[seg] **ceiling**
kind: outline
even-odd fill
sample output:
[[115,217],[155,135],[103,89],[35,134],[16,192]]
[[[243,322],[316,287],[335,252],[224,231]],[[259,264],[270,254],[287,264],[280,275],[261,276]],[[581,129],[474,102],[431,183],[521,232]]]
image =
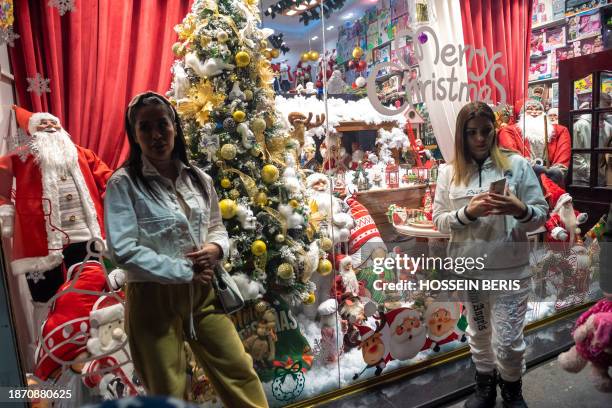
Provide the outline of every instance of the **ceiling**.
[[[310,40],[310,48],[321,52],[323,48],[322,37],[322,20],[311,21],[306,27],[299,19],[299,15],[291,16],[277,15],[273,20],[270,16],[266,16],[262,14],[263,27],[274,29],[276,34],[283,33],[286,44],[291,50],[289,54],[279,57],[279,61],[285,58],[289,59],[290,63],[295,63],[300,53],[309,48],[309,38]],[[348,22],[353,21],[364,15],[365,10],[376,5],[377,0],[346,0],[343,8],[332,13],[331,17],[325,20],[325,27],[328,28],[325,33],[326,41],[328,48],[333,48],[337,40],[337,28]],[[262,11],[266,10],[269,6],[276,4],[278,0],[263,0],[261,4]],[[316,40],[311,39],[316,36]],[[331,25],[333,28],[329,29]]]

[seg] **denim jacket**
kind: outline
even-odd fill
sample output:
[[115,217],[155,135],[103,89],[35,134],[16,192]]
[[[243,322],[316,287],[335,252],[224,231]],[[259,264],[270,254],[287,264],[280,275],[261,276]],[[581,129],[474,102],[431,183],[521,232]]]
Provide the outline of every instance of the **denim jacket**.
[[[206,191],[204,196],[192,183],[185,165],[180,160],[176,161],[179,174],[174,185],[167,179],[161,176],[151,163],[143,156],[143,174],[156,194],[151,194],[142,186],[130,177],[125,168],[118,169],[108,181],[105,199],[105,224],[107,245],[113,262],[127,271],[128,282],[184,283],[191,281],[193,277],[192,261],[183,255],[206,243],[215,243],[219,245],[224,255],[228,255],[229,245],[228,235],[221,219],[217,196],[211,178],[201,170],[193,167],[200,178]],[[188,214],[184,214],[176,194],[181,195],[188,208]]]

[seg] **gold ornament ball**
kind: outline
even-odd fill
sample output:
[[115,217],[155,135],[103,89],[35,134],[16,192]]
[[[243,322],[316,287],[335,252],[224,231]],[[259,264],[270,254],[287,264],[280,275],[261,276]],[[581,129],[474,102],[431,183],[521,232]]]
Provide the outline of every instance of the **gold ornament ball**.
[[320,240],[320,249],[326,252],[330,251],[331,250],[333,246],[333,242],[330,238],[326,237],[322,237]]
[[285,236],[282,234],[278,234],[275,236],[275,240],[277,243],[281,243],[285,241]]
[[353,58],[358,59],[359,59],[363,56],[364,52],[362,48],[358,46],[353,49],[352,54]]
[[223,264],[223,268],[228,272],[232,272],[231,271],[233,267],[233,266],[230,262],[226,262]]
[[295,209],[296,208],[299,206],[299,202],[297,200],[293,199],[292,198],[289,202],[289,205],[293,208]]
[[235,189],[233,189],[229,191],[229,194],[230,198],[234,199],[234,200],[239,198],[240,197],[240,193],[239,190]]
[[173,44],[172,49],[173,53],[178,57],[183,57],[185,54],[185,48],[181,42],[177,42]]
[[237,110],[233,112],[232,116],[235,121],[239,123],[243,122],[246,118],[246,113],[240,110]]
[[268,184],[274,183],[274,182],[278,180],[279,176],[279,172],[278,168],[274,165],[270,164],[264,166],[261,173],[263,181]]
[[235,56],[235,61],[237,66],[241,68],[246,66],[250,64],[251,59],[250,55],[245,51],[239,51]]
[[235,201],[231,199],[224,199],[219,202],[219,206],[221,214],[223,219],[229,219],[233,218],[236,214],[237,210],[237,206]]
[[255,310],[257,314],[261,314],[265,313],[268,308],[269,308],[269,304],[268,303],[264,301],[259,301],[255,306]]
[[263,57],[269,60],[270,59],[272,58],[272,54],[270,49],[264,49],[262,52]]
[[245,99],[247,101],[249,101],[253,100],[253,95],[254,97],[253,91],[249,89],[248,89],[244,91]]
[[277,273],[279,277],[286,280],[290,279],[293,275],[294,269],[292,265],[288,263],[282,263],[278,268]]
[[257,193],[255,197],[255,203],[260,206],[264,206],[267,205],[268,201],[268,197],[266,193],[262,191],[261,191]]
[[264,241],[260,240],[256,240],[252,243],[251,248],[251,250],[252,254],[256,256],[260,256],[266,253],[267,249],[267,247]]
[[223,178],[220,183],[222,188],[229,189],[232,185],[231,181],[227,178]]
[[314,293],[315,292],[310,292],[308,296],[303,302],[303,303],[308,305],[313,304],[315,303],[316,297]]
[[225,160],[231,160],[235,158],[237,153],[237,149],[235,145],[230,143],[226,143],[228,144],[225,144],[221,147],[220,152],[221,157]]
[[267,125],[265,120],[261,118],[255,118],[251,123],[251,127],[252,131],[256,134],[260,134],[264,132],[267,126]]
[[277,49],[272,49],[271,54],[272,57],[274,58],[278,58],[280,54],[280,51]]
[[310,61],[317,61],[319,58],[319,53],[316,51],[310,51],[309,53],[309,57]]
[[319,262],[317,270],[320,275],[325,276],[329,275],[332,271],[332,263],[327,259],[321,259]]
[[219,31],[217,34],[217,40],[222,43],[224,43],[228,41],[229,37],[226,31]]
[[300,58],[302,62],[308,62],[310,58],[310,53],[306,51],[301,54]]
[[265,49],[268,48],[268,41],[266,39],[262,39],[264,40],[261,40],[259,45],[261,49]]

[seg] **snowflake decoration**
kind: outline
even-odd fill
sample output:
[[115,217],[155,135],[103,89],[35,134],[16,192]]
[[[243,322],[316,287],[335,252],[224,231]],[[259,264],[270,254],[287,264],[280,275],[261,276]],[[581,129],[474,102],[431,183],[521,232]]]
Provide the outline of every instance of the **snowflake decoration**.
[[27,92],[33,92],[40,96],[44,93],[49,93],[50,91],[49,85],[50,79],[45,78],[40,74],[38,72],[34,78],[27,78],[28,84]]
[[12,26],[5,29],[0,29],[0,45],[7,44],[11,47],[14,47],[14,41],[19,38],[21,37],[13,31],[13,27]]
[[31,280],[32,280],[34,284],[38,283],[40,281],[45,279],[45,276],[43,271],[31,271],[33,272],[28,272],[26,275],[26,279]]
[[53,7],[58,9],[60,16],[62,16],[68,11],[74,11],[75,9],[75,0],[51,0],[47,3],[49,7]]

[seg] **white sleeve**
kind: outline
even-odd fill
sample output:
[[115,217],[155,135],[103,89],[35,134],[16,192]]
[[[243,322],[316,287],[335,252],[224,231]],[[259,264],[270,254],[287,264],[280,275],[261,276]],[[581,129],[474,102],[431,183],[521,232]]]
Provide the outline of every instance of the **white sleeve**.
[[436,227],[440,232],[449,234],[454,229],[462,229],[472,223],[478,220],[468,218],[465,212],[467,205],[455,210],[452,206],[450,195],[450,189],[452,181],[452,171],[453,169],[451,165],[447,165],[440,170],[437,182],[433,208],[433,221]]

